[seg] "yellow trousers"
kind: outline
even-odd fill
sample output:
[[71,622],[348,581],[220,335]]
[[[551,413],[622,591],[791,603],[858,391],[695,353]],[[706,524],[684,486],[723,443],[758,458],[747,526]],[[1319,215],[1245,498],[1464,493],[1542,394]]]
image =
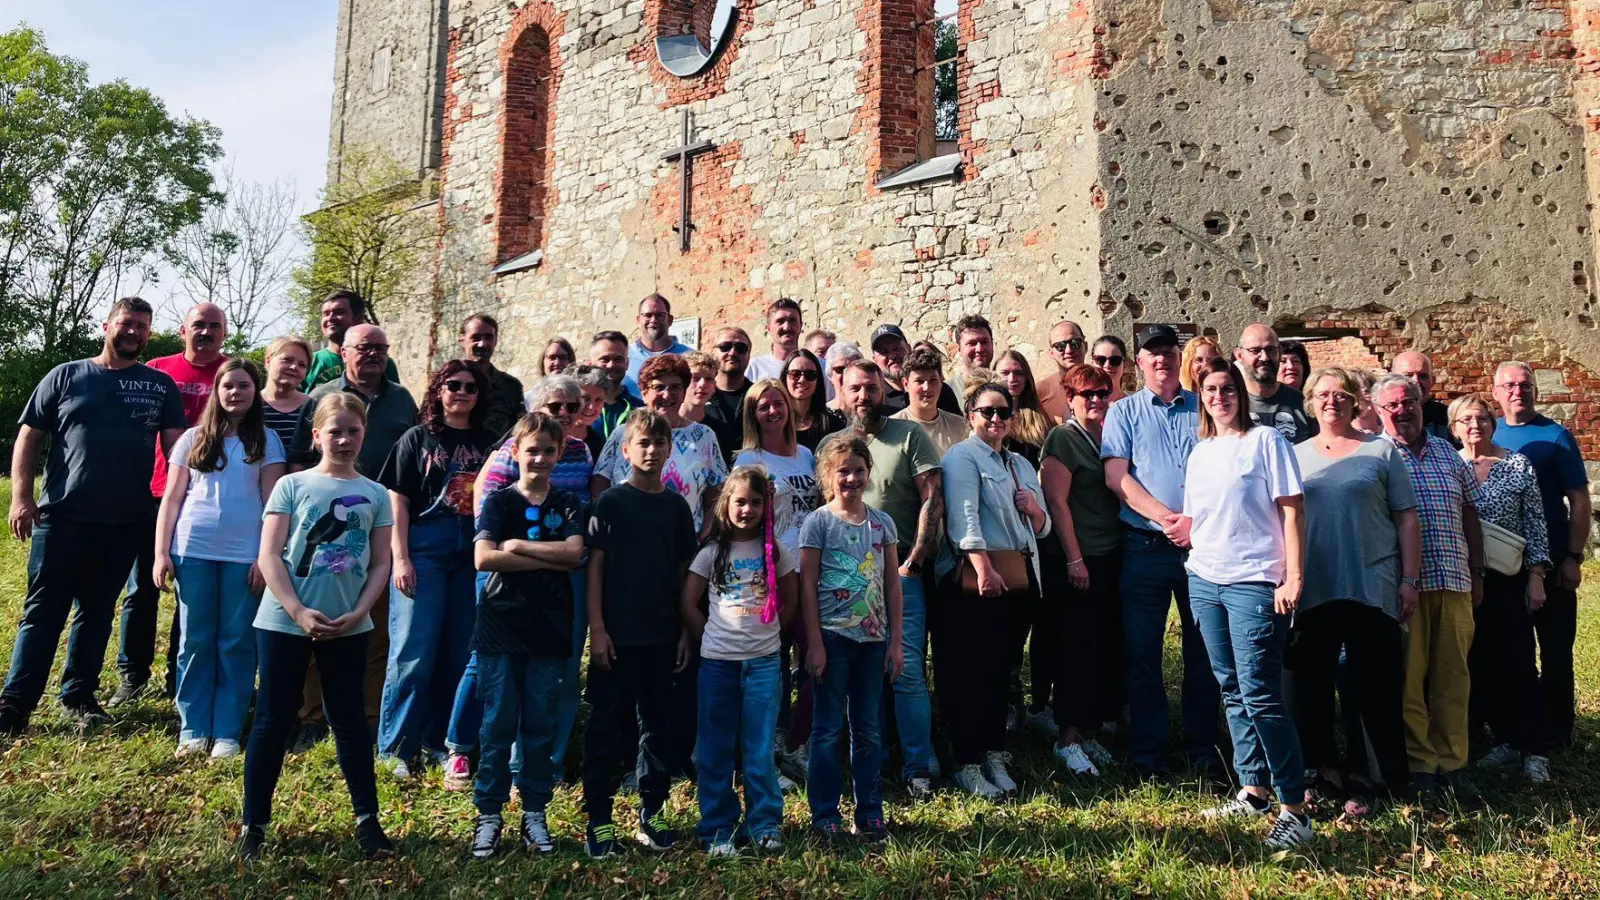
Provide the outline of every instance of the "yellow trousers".
[[1474,612],[1470,593],[1451,591],[1421,591],[1417,611],[1407,622],[1405,682],[1403,713],[1409,770],[1414,773],[1454,772],[1465,767],[1468,759],[1470,678],[1467,659],[1474,635]]

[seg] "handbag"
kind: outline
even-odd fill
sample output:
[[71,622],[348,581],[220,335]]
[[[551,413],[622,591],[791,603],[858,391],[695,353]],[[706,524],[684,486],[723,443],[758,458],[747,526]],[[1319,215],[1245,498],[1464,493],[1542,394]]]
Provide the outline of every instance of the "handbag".
[[[987,556],[992,566],[998,572],[1008,591],[1027,589],[1032,573],[1032,551],[1025,549],[988,549]],[[979,594],[977,570],[965,553],[960,553],[961,563],[959,570],[960,587],[965,594]],[[1016,477],[1012,461],[1008,455],[1005,460],[1015,486],[1020,490],[1020,483]]]
[[1485,566],[1489,569],[1502,575],[1514,576],[1522,572],[1526,539],[1512,531],[1480,517]]

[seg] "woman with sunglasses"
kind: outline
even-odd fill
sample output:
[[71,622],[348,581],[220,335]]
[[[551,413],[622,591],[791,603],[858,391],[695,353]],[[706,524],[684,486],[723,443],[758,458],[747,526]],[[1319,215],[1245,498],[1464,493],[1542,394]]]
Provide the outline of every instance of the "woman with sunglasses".
[[541,352],[540,365],[540,376],[548,376],[563,373],[574,364],[576,357],[573,347],[566,339],[558,336],[549,340]]
[[1128,356],[1126,344],[1121,338],[1114,335],[1106,334],[1096,339],[1090,351],[1089,362],[1107,373],[1111,377],[1113,393],[1111,399],[1113,403],[1126,396],[1123,385],[1124,375],[1124,366]]
[[796,436],[799,445],[813,452],[824,437],[844,428],[847,422],[843,413],[828,408],[825,391],[822,387],[824,375],[822,364],[809,350],[799,349],[786,361],[780,374],[780,379],[790,401]]
[[445,730],[454,693],[470,655],[469,644],[476,617],[473,550],[473,481],[492,451],[495,437],[482,427],[488,381],[480,366],[454,359],[438,369],[424,396],[420,423],[401,436],[382,467],[377,481],[388,489],[395,520],[391,542],[393,562],[389,620],[390,647],[380,716],[378,742],[380,768],[396,778],[408,778],[412,761],[423,748],[443,763]]

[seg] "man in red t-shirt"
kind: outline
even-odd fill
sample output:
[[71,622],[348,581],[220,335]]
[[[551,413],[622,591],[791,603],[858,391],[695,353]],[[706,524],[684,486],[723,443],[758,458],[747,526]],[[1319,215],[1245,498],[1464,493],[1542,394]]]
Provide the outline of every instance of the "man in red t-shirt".
[[[114,708],[135,699],[143,692],[153,668],[158,618],[159,592],[152,578],[157,511],[166,486],[168,461],[158,444],[151,481],[152,505],[140,539],[140,552],[121,614],[118,662],[120,685],[106,706]],[[152,359],[147,365],[171,376],[179,388],[186,424],[192,427],[203,412],[211,394],[216,374],[225,359],[221,352],[227,335],[226,314],[220,306],[201,302],[188,311],[178,332],[186,347],[182,353]],[[171,626],[166,679],[167,694],[174,694],[179,639],[178,619],[175,613]]]

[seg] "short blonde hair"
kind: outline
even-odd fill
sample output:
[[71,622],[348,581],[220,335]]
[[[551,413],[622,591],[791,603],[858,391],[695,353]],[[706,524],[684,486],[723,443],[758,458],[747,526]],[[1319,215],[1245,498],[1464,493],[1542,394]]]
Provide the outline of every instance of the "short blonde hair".
[[312,425],[314,429],[321,429],[329,419],[341,412],[349,412],[356,416],[364,429],[367,423],[367,407],[357,396],[345,391],[336,391],[326,395],[319,400],[313,414]]
[[1449,426],[1453,430],[1458,418],[1471,409],[1480,409],[1485,413],[1489,423],[1489,434],[1492,435],[1495,428],[1495,411],[1486,398],[1476,393],[1468,393],[1455,398],[1450,402],[1447,412]]
[[285,350],[291,347],[298,348],[305,354],[308,364],[313,356],[313,351],[308,341],[297,335],[290,334],[278,337],[271,341],[264,350],[263,361],[269,360],[279,355]]
[[696,376],[707,377],[714,377],[718,372],[720,367],[716,359],[709,354],[698,350],[694,350],[682,355],[690,371],[691,379]]

